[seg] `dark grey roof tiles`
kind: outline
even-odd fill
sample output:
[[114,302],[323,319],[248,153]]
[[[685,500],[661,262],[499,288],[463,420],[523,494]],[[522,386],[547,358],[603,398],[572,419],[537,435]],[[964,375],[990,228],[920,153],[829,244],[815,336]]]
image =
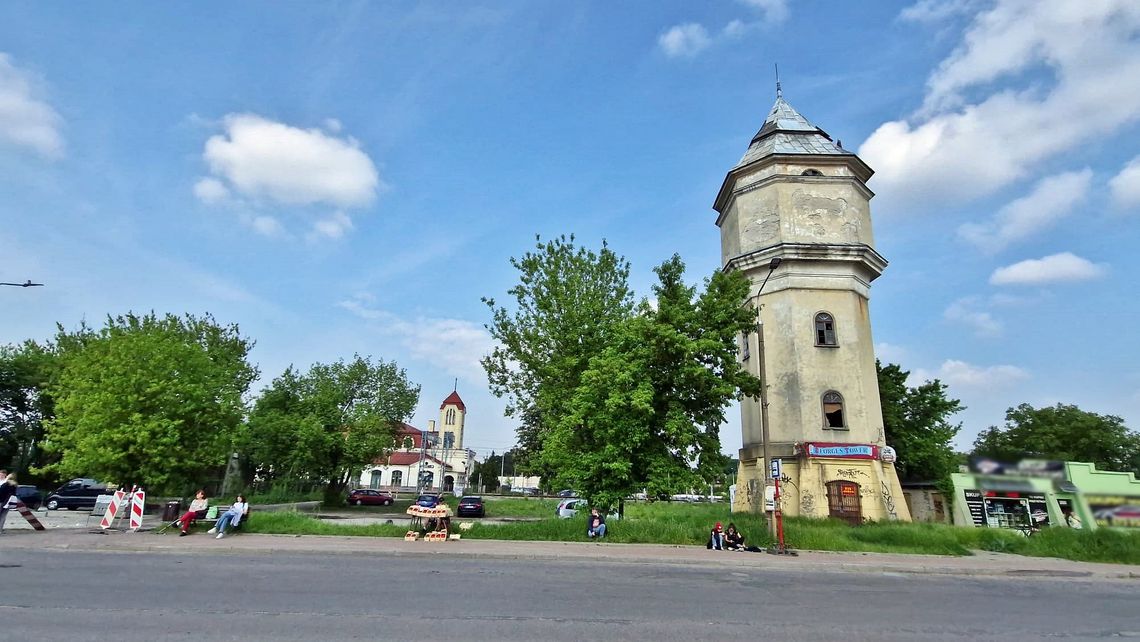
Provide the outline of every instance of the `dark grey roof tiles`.
[[747,151],[736,167],[743,166],[770,155],[776,154],[833,155],[849,155],[853,153],[839,147],[825,132],[811,123],[779,95],[763,125],[754,137]]

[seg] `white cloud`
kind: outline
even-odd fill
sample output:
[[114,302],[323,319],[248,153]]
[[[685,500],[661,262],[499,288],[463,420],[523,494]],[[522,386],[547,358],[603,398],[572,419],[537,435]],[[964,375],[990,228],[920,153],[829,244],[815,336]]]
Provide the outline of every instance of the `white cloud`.
[[1043,178],[1038,182],[1030,193],[1009,203],[1000,209],[990,222],[980,224],[974,223],[962,225],[958,231],[961,237],[988,252],[998,252],[1013,242],[1023,239],[1048,228],[1069,214],[1087,195],[1093,174],[1091,170],[1087,169],[1077,172],[1069,172]]
[[285,235],[285,230],[279,221],[275,217],[264,215],[260,215],[254,217],[250,222],[251,227],[259,234],[270,237],[279,237]]
[[303,129],[270,120],[254,114],[229,114],[222,120],[226,133],[210,137],[205,144],[203,156],[214,178],[233,192],[254,200],[266,200],[288,205],[330,204],[339,207],[365,206],[372,202],[381,185],[376,167],[354,139],[332,136],[318,129]]
[[1041,285],[1053,283],[1085,281],[1101,277],[1107,273],[1107,266],[1094,263],[1068,252],[1064,252],[1039,259],[1031,259],[996,269],[988,281],[994,285]]
[[712,36],[704,25],[697,23],[687,23],[673,26],[660,35],[657,42],[662,51],[670,58],[693,57],[720,40],[739,37],[754,29],[759,28],[767,24],[777,24],[786,20],[789,15],[788,0],[737,0],[742,4],[762,14],[759,20],[747,20],[733,19],[724,27],[718,35]]
[[208,205],[216,204],[223,201],[228,198],[229,192],[224,183],[214,178],[202,178],[195,184],[193,189],[195,196]]
[[329,118],[324,121],[325,129],[330,132],[334,133],[338,133],[342,131],[343,127],[342,123],[337,119],[333,118]]
[[674,26],[659,36],[658,44],[667,56],[672,58],[681,57],[692,57],[710,45],[711,40],[704,26],[694,23],[688,23]]
[[1130,161],[1120,172],[1109,181],[1109,186],[1114,202],[1123,207],[1135,207],[1140,205],[1140,155]]
[[338,306],[370,322],[377,331],[398,338],[403,346],[416,358],[445,370],[450,374],[479,385],[486,385],[486,375],[479,361],[494,348],[494,341],[490,335],[481,325],[460,319],[418,317],[413,319],[404,319],[386,311],[368,307],[366,297],[357,296],[351,299],[340,302]]
[[63,120],[50,105],[36,96],[34,75],[15,66],[8,54],[0,53],[0,144],[6,144],[30,149],[47,158],[57,158],[63,155],[64,144],[60,129]]
[[762,12],[765,20],[769,22],[776,23],[782,22],[788,18],[789,14],[788,4],[787,0],[739,0],[744,4]]
[[338,211],[327,218],[314,223],[310,239],[321,238],[338,239],[343,237],[349,230],[353,229],[352,219],[342,212]]
[[967,388],[989,389],[1008,386],[1019,381],[1029,378],[1030,374],[1026,370],[1012,365],[978,366],[959,360],[948,359],[942,363],[938,370],[933,372],[922,369],[913,370],[907,384],[911,386],[917,386],[927,381],[938,379],[952,387],[956,386]]
[[965,297],[950,304],[944,312],[944,317],[948,320],[961,323],[973,329],[978,336],[989,337],[1000,335],[1002,330],[1002,324],[994,318],[989,312],[978,309],[980,302],[976,297]]
[[928,23],[941,21],[956,15],[966,14],[971,12],[979,6],[978,0],[921,0],[911,6],[903,9],[899,16],[900,20],[913,22]]
[[[1133,36],[1140,28],[1140,3],[1129,0],[1074,2],[1070,0],[997,0],[991,8],[976,15],[953,53],[929,76],[924,106],[913,119],[884,122],[861,147],[859,153],[876,171],[876,190],[911,203],[928,199],[965,200],[985,195],[1028,175],[1040,162],[1089,140],[1113,133],[1140,116],[1140,96],[1135,79],[1140,77],[1140,41]],[[1043,81],[1042,69],[1048,72],[1048,81]]]

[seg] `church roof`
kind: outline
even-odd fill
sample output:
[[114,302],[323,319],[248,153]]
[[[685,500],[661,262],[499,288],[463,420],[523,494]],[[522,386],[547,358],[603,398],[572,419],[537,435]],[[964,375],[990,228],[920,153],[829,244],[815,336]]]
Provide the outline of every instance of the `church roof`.
[[458,406],[459,409],[465,412],[465,405],[464,403],[456,391],[453,391],[442,403],[440,407],[442,409],[448,405],[453,405]]
[[748,149],[736,167],[742,167],[762,158],[775,154],[810,155],[853,155],[853,153],[842,148],[824,131],[810,122],[782,97],[782,93],[778,89],[776,100],[762,127],[753,138]]

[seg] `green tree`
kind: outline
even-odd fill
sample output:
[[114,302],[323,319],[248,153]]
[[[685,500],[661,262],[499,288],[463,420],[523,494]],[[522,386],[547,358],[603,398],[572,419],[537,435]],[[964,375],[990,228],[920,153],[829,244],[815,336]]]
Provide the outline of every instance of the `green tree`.
[[257,474],[271,480],[305,481],[324,484],[328,497],[339,497],[350,481],[358,477],[364,467],[393,448],[400,427],[412,414],[418,401],[420,388],[408,381],[405,371],[394,362],[376,361],[356,355],[351,361],[314,365],[303,376],[289,368],[266,389],[254,404],[241,444]]
[[47,389],[55,364],[54,354],[30,340],[19,346],[0,346],[0,465],[18,474],[21,480],[30,481],[34,478],[28,475],[31,468],[47,463],[41,447],[46,422],[54,416],[54,402]]
[[105,327],[97,331],[84,325],[70,334],[60,327],[54,342],[58,368],[48,388],[55,401],[55,417],[47,422],[44,449],[60,458],[44,468],[48,472],[64,476],[90,476],[121,484],[137,483],[158,492],[178,492],[219,473],[226,460],[227,448],[245,412],[243,397],[258,371],[246,361],[252,342],[241,336],[236,325],[220,326],[209,314],[203,317],[128,313],[107,319]]
[[488,329],[498,345],[483,361],[493,395],[507,398],[506,413],[521,422],[517,431],[519,443],[518,464],[520,471],[548,477],[553,471],[542,468],[541,452],[546,434],[568,413],[567,401],[579,384],[590,359],[608,345],[617,327],[633,313],[633,295],[628,285],[629,263],[604,244],[598,252],[574,245],[574,237],[561,237],[544,243],[538,238],[535,250],[510,263],[519,273],[519,282],[507,292],[513,300],[513,309],[497,306],[495,299],[483,298],[493,314]]
[[1129,430],[1120,417],[1084,411],[1074,405],[1058,404],[1051,407],[1036,408],[1024,403],[1014,408],[1007,408],[1004,427],[991,426],[979,434],[974,443],[973,455],[990,457],[1004,461],[1016,461],[1023,458],[1092,462],[1101,470],[1131,472],[1140,475],[1140,434]]
[[579,385],[568,399],[569,411],[544,439],[541,457],[559,484],[579,490],[590,502],[609,509],[628,495],[644,488],[652,496],[700,487],[722,476],[728,459],[720,453],[719,429],[731,400],[759,394],[761,381],[738,367],[738,341],[741,334],[754,330],[755,315],[743,304],[750,286],[742,274],[717,272],[706,281],[703,293],[683,283],[684,264],[677,255],[655,269],[660,282],[654,287],[656,307],[643,302],[637,314],[621,323],[609,344],[590,360]]
[[897,450],[896,470],[903,481],[935,481],[948,480],[951,473],[956,472],[959,458],[951,444],[961,428],[961,424],[950,424],[950,417],[964,409],[959,400],[947,398],[947,386],[936,379],[911,388],[906,383],[910,373],[894,363],[886,366],[876,361],[886,443]]

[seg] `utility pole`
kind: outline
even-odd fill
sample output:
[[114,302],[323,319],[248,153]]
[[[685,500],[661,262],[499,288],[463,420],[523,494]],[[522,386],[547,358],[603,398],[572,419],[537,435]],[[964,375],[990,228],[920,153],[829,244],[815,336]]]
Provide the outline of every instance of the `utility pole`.
[[[768,380],[766,373],[766,368],[764,336],[764,327],[761,315],[761,306],[759,298],[766,284],[774,271],[782,262],[781,258],[777,257],[770,260],[768,273],[754,296],[755,301],[757,324],[758,358],[757,357],[758,375],[761,380],[760,399],[762,442],[762,454],[765,480],[762,507],[766,509],[768,480],[770,478],[771,462],[769,450],[769,435],[768,398],[767,394]],[[768,519],[771,536],[776,537],[776,519]],[[774,506],[774,514],[778,508]],[[774,502],[779,498],[774,498]]]

